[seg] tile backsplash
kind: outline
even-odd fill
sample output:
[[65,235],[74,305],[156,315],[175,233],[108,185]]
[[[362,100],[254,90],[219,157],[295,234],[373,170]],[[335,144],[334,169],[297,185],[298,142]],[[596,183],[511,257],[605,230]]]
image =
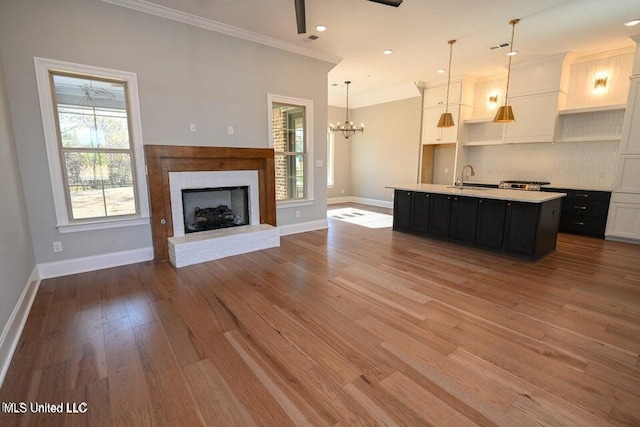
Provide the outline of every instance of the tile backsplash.
[[497,183],[502,180],[520,180],[549,181],[553,185],[581,188],[597,188],[610,189],[613,184],[615,168],[615,156],[619,146],[619,141],[605,141],[601,142],[572,142],[550,143],[514,144],[477,146],[469,147],[468,156],[468,162],[474,167],[475,175],[470,181]]

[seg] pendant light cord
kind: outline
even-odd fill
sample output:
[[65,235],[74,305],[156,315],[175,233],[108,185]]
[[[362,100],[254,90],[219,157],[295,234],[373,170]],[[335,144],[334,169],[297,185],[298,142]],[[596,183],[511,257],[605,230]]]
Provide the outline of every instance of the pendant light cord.
[[448,67],[448,80],[447,87],[446,100],[446,104],[445,113],[448,113],[448,106],[449,96],[450,86],[451,74],[452,54],[452,50],[453,44],[457,41],[455,40],[449,40],[448,42],[450,46],[449,64]]
[[509,22],[512,26],[512,33],[511,37],[509,57],[508,68],[507,83],[505,93],[505,104],[503,105],[507,106],[508,100],[508,95],[510,79],[511,66],[512,62],[513,52],[513,45],[515,30],[515,25],[521,20],[519,19],[514,19]]

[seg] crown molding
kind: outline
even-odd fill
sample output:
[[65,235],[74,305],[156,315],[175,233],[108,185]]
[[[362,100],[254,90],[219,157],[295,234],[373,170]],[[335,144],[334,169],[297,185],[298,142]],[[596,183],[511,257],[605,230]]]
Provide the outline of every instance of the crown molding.
[[634,46],[629,46],[623,48],[587,55],[577,57],[573,63],[574,64],[593,61],[603,59],[607,59],[615,56],[619,56],[628,54],[632,54],[636,51]]
[[168,19],[245,40],[294,53],[320,60],[334,64],[338,64],[343,58],[321,52],[316,51],[299,46],[293,43],[287,42],[235,27],[215,21],[190,14],[142,0],[100,0],[106,3],[124,7],[145,13]]

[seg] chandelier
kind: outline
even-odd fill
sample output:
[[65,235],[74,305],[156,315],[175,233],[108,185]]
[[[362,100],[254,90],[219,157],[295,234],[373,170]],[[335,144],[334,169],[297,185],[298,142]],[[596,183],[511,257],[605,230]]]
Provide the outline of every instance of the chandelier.
[[329,128],[330,132],[339,132],[347,139],[351,136],[358,132],[364,132],[364,124],[362,123],[358,126],[354,126],[354,122],[349,120],[349,106],[348,102],[349,98],[349,87],[350,81],[345,81],[347,89],[346,98],[346,117],[344,123],[337,122],[337,124],[330,123]]

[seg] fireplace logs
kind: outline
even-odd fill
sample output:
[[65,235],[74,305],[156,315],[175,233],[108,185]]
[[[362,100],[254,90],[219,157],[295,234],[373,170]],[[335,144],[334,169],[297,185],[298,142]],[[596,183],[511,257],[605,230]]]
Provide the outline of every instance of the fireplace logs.
[[201,231],[244,225],[242,219],[238,216],[227,206],[223,205],[215,207],[200,208],[196,206],[195,210],[195,224],[189,224],[188,226],[190,232]]

